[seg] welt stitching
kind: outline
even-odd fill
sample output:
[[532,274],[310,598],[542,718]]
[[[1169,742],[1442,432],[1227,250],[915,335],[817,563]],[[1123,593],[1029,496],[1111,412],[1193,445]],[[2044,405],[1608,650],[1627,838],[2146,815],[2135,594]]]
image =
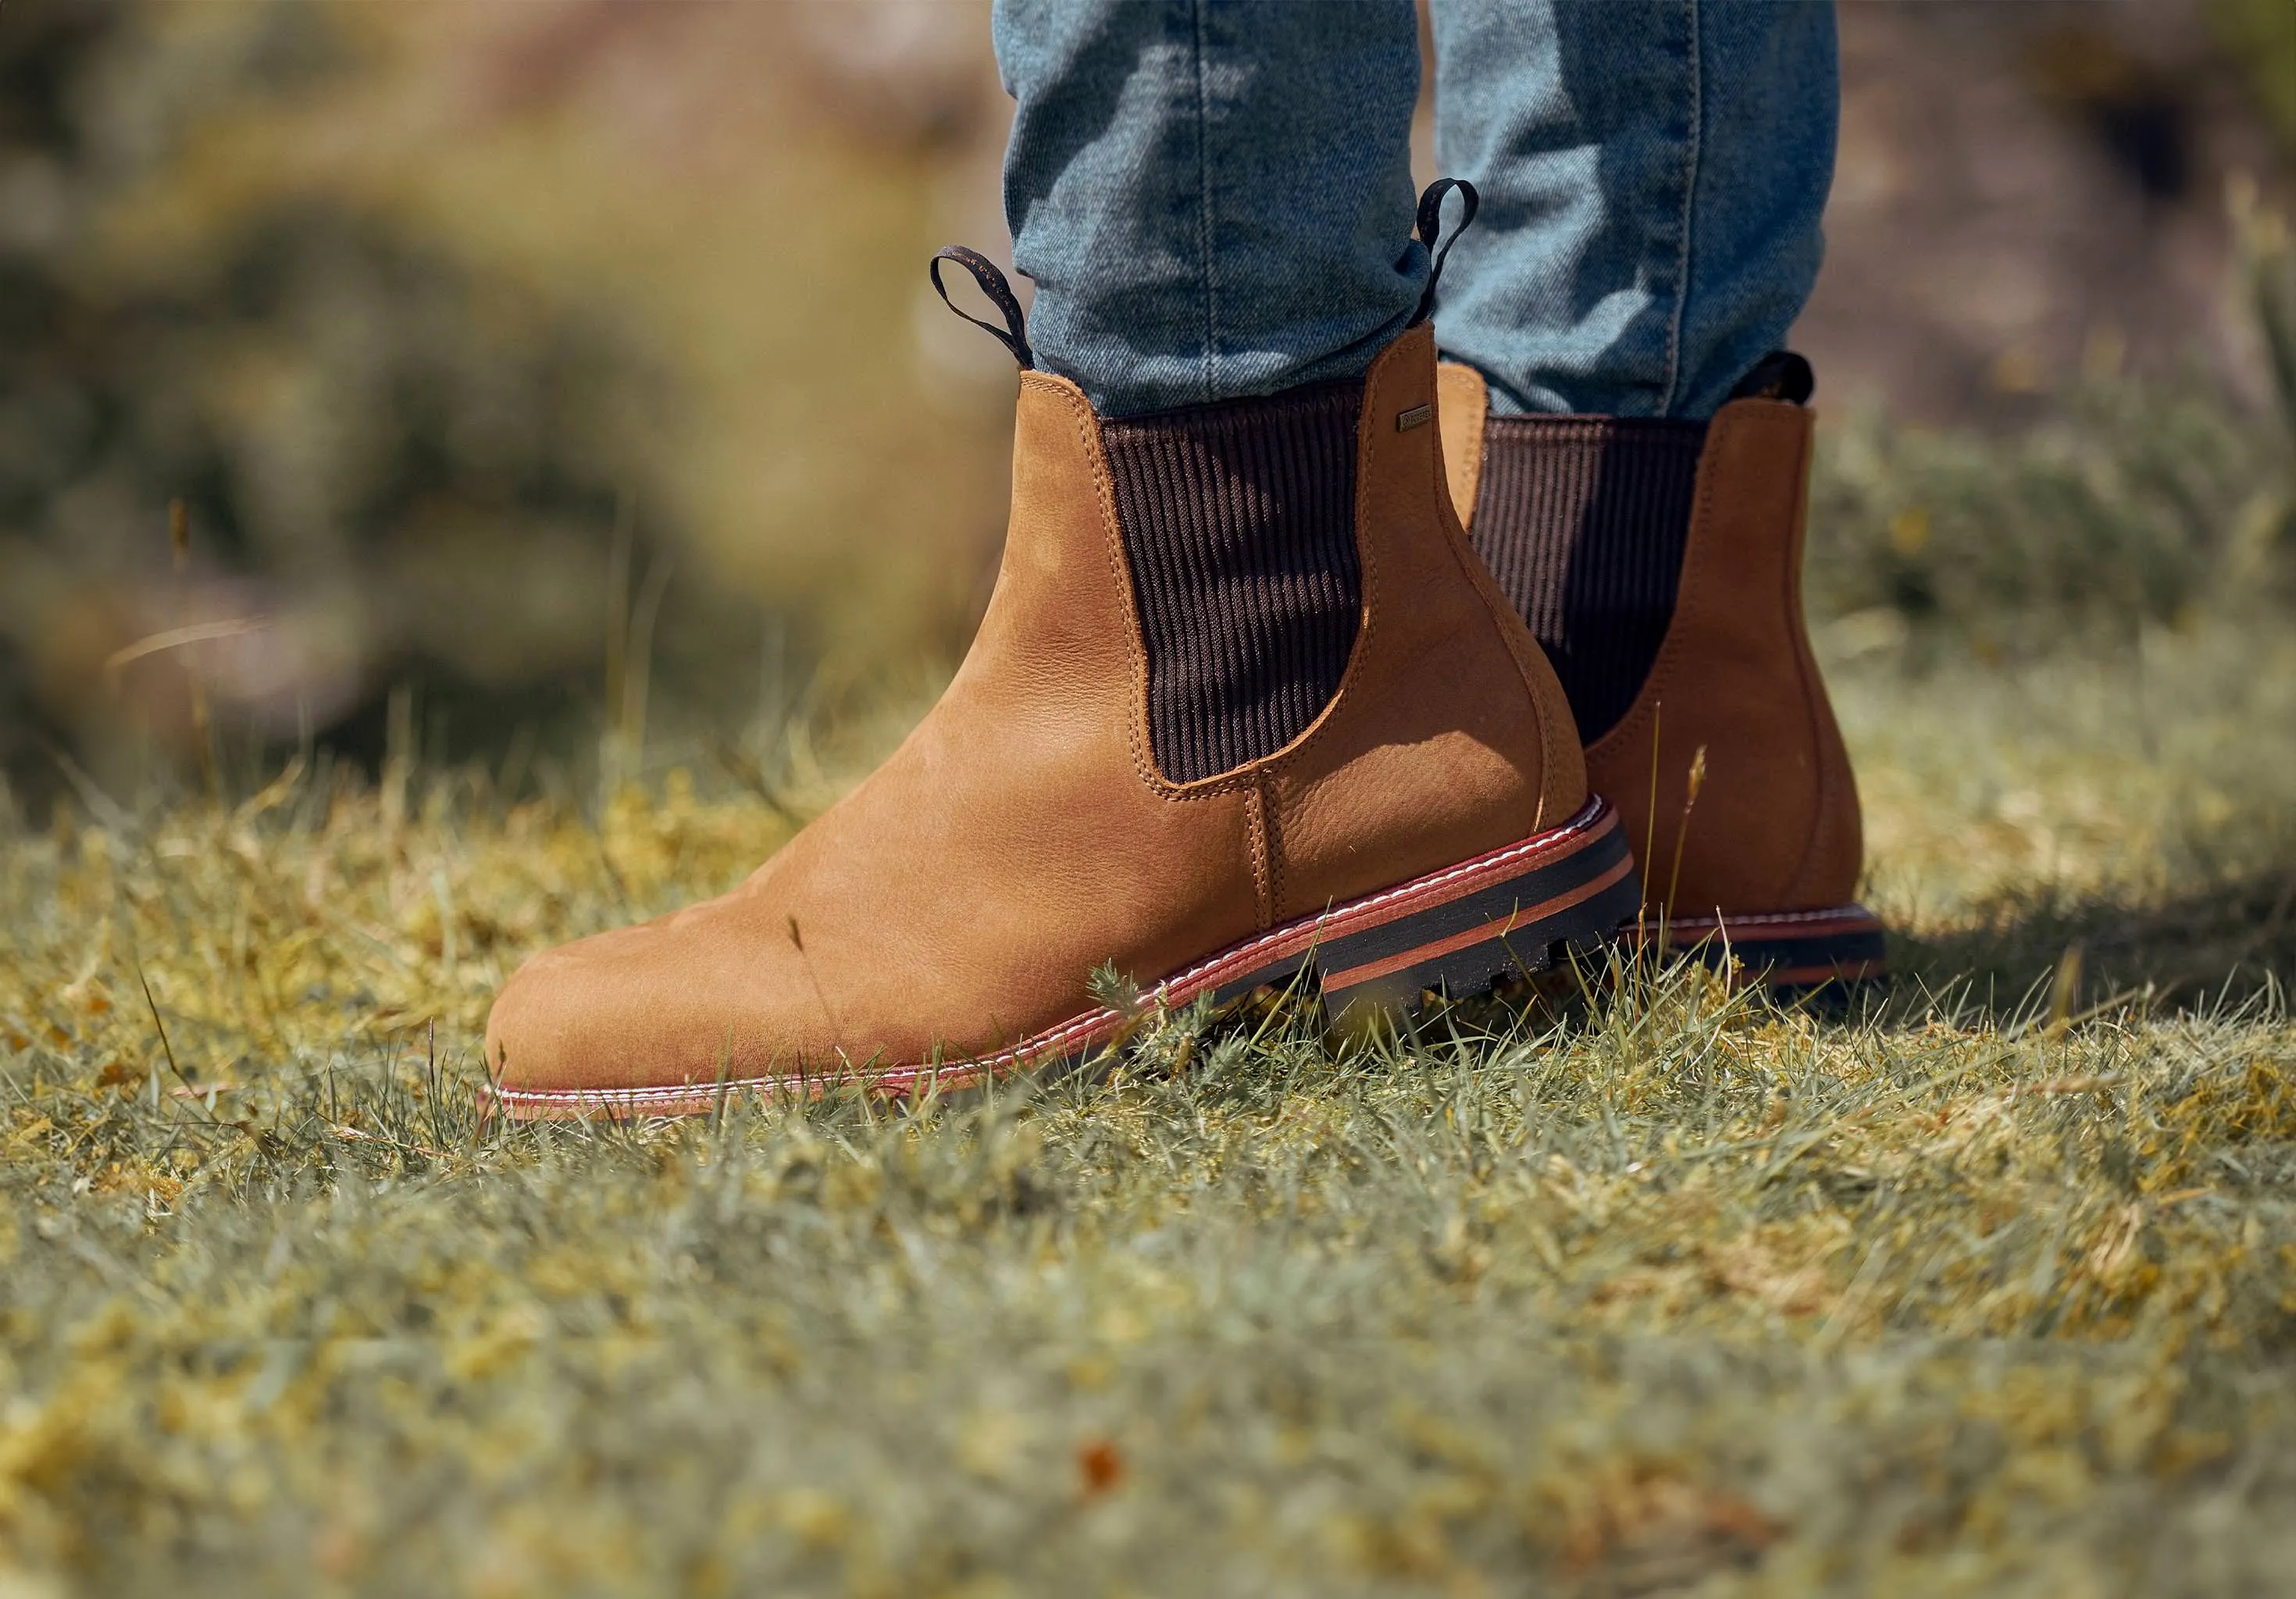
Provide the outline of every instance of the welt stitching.
[[[1462,459],[1466,464],[1463,486],[1466,489],[1464,512],[1453,508],[1463,532],[1470,531],[1480,496],[1487,444],[1486,427],[1488,416],[1488,384],[1474,368],[1465,368],[1473,374],[1472,398],[1462,417],[1463,430]],[[1437,388],[1439,406],[1441,389],[1441,368],[1439,365]],[[1443,486],[1447,500],[1450,496],[1447,471]]]
[[1136,774],[1154,787],[1148,763],[1143,759],[1139,725],[1144,713],[1146,690],[1144,653],[1138,636],[1139,625],[1128,576],[1121,562],[1120,538],[1115,521],[1111,484],[1108,480],[1104,461],[1101,460],[1089,404],[1064,386],[1043,385],[1062,399],[1089,463],[1101,511],[1103,553],[1124,615],[1128,634],[1125,644],[1133,690],[1126,718],[1127,745]]
[[[1480,601],[1505,652],[1509,656],[1529,700],[1531,713],[1538,727],[1541,766],[1538,805],[1543,817],[1546,787],[1557,763],[1560,736],[1535,685],[1531,665],[1505,624],[1513,613],[1513,604],[1499,592],[1484,562],[1475,554],[1464,525],[1450,503],[1446,466],[1439,449],[1433,459],[1433,488],[1438,497],[1439,532],[1456,567]],[[1447,508],[1451,512],[1447,522],[1442,513]]]
[[1255,786],[1260,799],[1260,815],[1268,876],[1269,922],[1272,926],[1280,917],[1284,906],[1283,840],[1276,799],[1272,782],[1262,781]]
[[1276,904],[1267,874],[1267,859],[1272,852],[1267,847],[1267,789],[1251,783],[1251,794],[1248,795],[1243,815],[1251,822],[1251,837],[1248,837],[1251,853],[1251,890],[1259,898],[1254,908],[1260,921],[1260,932],[1272,926],[1276,919]]
[[1719,916],[1674,916],[1669,918],[1669,926],[1677,930],[1687,927],[1748,929],[1779,923],[1804,923],[1838,920],[1850,911],[1863,908],[1854,906],[1806,911],[1726,914]]

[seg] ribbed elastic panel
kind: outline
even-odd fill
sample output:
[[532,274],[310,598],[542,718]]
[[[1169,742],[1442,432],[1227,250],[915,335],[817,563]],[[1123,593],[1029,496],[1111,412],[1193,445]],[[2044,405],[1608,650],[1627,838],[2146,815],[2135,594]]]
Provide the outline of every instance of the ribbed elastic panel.
[[1361,585],[1354,523],[1356,442],[1363,380],[1352,379],[1265,397],[1103,422],[1102,429],[1148,659],[1150,734],[1159,769],[1176,782],[1208,778],[1275,751],[1306,728],[1335,693],[1357,634]]
[[1590,744],[1615,726],[1631,706],[1652,667],[1671,620],[1687,539],[1705,424],[1687,422],[1537,416],[1490,418],[1472,529],[1472,541],[1546,651],[1569,698],[1583,740]]

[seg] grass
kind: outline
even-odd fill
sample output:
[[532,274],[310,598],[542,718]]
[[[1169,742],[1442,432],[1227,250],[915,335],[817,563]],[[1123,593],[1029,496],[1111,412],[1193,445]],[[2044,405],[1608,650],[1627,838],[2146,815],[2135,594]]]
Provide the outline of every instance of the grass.
[[1222,1031],[1183,1015],[1150,1030],[1114,1076],[899,1116],[857,1101],[738,1108],[718,1120],[592,1129],[480,1128],[468,1095],[486,998],[522,951],[722,887],[789,831],[765,802],[628,793],[594,821],[546,801],[502,807],[475,773],[396,774],[381,791],[306,766],[237,808],[73,813],[0,845],[0,899],[16,952],[0,973],[0,1593],[2268,1593],[2296,1570],[2296,1027],[2290,1021],[2296,652],[2278,636],[2154,637],[2140,660],[1915,677],[1870,662],[1837,672],[1869,797],[1874,886],[1910,977],[1882,1013],[1842,1021],[1780,1012],[1693,975],[1639,976],[1566,1013],[1459,1015],[1390,1039],[1329,1041],[1296,1013]]
[[855,750],[797,736],[717,751],[750,794],[714,795],[676,769],[585,807],[562,767],[420,769],[399,737],[378,786],[313,754],[236,804],[81,792],[45,827],[0,822],[0,1599],[86,1593],[860,1594],[2261,1595],[2296,1588],[2296,645],[2285,623],[2296,535],[2296,275],[2257,278],[2282,414],[2107,383],[2063,429],[1996,447],[1852,427],[1822,460],[1812,589],[1867,806],[1870,899],[1892,926],[1899,984],[1886,1004],[1837,1020],[1779,1010],[1695,972],[1630,972],[1560,1009],[1464,1008],[1388,1037],[1327,1038],[1308,1012],[1158,1018],[1106,1078],[1010,1087],[967,1105],[745,1104],[698,1122],[512,1128],[474,1118],[475,1043],[491,993],[527,951],[724,889],[783,840]]

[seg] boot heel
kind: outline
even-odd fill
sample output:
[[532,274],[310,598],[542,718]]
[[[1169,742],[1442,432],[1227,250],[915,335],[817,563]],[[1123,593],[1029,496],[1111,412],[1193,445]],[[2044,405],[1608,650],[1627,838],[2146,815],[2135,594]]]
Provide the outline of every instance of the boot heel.
[[[1143,997],[1171,1010],[1204,997],[1223,1007],[1260,991],[1319,992],[1327,1019],[1341,1025],[1410,1007],[1429,989],[1458,1000],[1485,992],[1502,978],[1529,975],[1554,964],[1565,950],[1593,952],[1614,944],[1641,901],[1640,881],[1618,815],[1598,796],[1568,824],[1454,865],[1275,927],[1154,985]],[[1080,1020],[1054,1048],[1043,1038],[1021,1046],[1013,1057],[1041,1075],[1086,1067],[1122,1043],[1125,1025],[1113,1011]]]
[[1609,943],[1641,902],[1640,882],[1622,830],[1606,803],[1596,801],[1570,826],[1333,910],[1324,919],[1314,954],[1327,1012],[1336,1022],[1351,1012],[1407,1006],[1430,989],[1456,1000],[1480,994],[1505,977],[1527,975],[1552,965],[1567,949],[1593,950]]
[[1662,940],[1667,955],[1693,959],[1717,970],[1731,972],[1733,982],[1759,982],[1782,1001],[1846,1006],[1863,995],[1878,992],[1887,977],[1885,934],[1880,920],[1860,905],[1849,905],[1822,910],[1670,919],[1664,926],[1628,924],[1620,931],[1628,942]]

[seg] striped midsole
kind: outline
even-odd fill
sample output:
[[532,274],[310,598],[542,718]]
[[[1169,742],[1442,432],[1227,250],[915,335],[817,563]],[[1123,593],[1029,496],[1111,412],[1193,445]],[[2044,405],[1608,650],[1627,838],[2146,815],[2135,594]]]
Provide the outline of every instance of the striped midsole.
[[1727,961],[1747,977],[1779,988],[1871,980],[1886,974],[1886,936],[1880,920],[1864,907],[1853,905],[1816,910],[1669,919],[1661,923],[1640,918],[1620,930],[1623,939],[1630,944],[1662,941],[1666,947],[1718,967]]

